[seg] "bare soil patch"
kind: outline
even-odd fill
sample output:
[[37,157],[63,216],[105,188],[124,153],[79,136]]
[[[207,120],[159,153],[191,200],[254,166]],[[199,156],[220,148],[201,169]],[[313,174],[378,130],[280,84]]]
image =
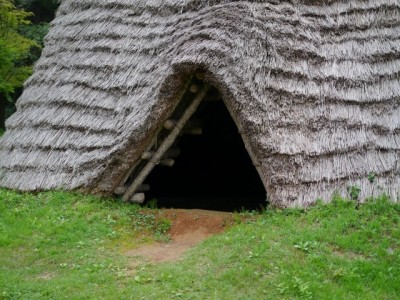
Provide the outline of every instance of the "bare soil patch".
[[165,218],[171,221],[172,225],[168,232],[171,241],[164,243],[159,242],[154,244],[146,245],[140,247],[126,252],[126,256],[141,258],[150,261],[154,263],[158,263],[178,260],[189,248],[193,247],[210,236],[220,233],[230,226],[234,223],[234,218],[232,213],[224,212],[200,210],[172,209],[165,209],[158,214],[156,218]]
[[51,280],[57,276],[54,273],[46,272],[42,274],[40,274],[37,278],[37,279],[49,281],[47,280]]

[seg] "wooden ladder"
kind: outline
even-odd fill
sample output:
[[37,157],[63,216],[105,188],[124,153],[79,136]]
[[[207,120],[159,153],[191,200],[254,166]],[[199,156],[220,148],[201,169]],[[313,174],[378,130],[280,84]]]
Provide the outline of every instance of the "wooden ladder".
[[155,146],[155,151],[145,151],[142,154],[140,159],[128,173],[123,180],[123,185],[131,177],[134,172],[136,173],[135,177],[129,187],[120,187],[115,190],[116,195],[121,193],[123,201],[128,202],[143,203],[145,199],[145,195],[142,191],[146,191],[150,188],[143,184],[150,172],[159,164],[171,166],[175,163],[173,159],[166,158],[166,154],[175,152],[171,148],[171,147],[197,109],[199,105],[205,97],[210,88],[208,84],[203,84],[200,89],[196,84],[191,85],[187,84],[185,91],[181,94],[182,98],[189,91],[194,98],[183,112],[177,121],[167,120],[164,125],[164,128],[171,130],[160,144],[156,142],[150,146]]

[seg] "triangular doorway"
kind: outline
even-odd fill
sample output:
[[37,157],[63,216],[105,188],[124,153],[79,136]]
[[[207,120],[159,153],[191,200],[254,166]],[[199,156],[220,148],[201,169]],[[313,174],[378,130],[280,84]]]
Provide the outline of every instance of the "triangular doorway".
[[[127,182],[132,187],[123,189],[125,201],[130,198],[136,202],[149,201],[157,201],[157,207],[174,208],[186,208],[228,211],[253,210],[265,207],[266,192],[264,187],[241,138],[237,127],[224,103],[220,97],[217,89],[205,86],[203,82],[194,79],[188,86],[188,90],[164,126],[158,133],[157,138],[142,156],[142,161],[138,163]],[[169,145],[160,157],[154,157],[165,144]],[[174,141],[167,142],[178,126],[179,134],[172,137]],[[179,122],[186,115],[191,117],[183,123]],[[195,109],[188,115],[188,112],[196,101]]]

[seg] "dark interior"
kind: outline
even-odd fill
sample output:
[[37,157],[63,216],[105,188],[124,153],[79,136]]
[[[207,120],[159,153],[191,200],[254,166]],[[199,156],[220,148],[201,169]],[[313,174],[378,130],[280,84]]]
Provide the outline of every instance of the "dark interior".
[[254,167],[235,124],[222,100],[210,100],[206,98],[198,109],[193,118],[202,121],[203,135],[182,135],[177,142],[182,154],[176,158],[175,165],[171,167],[157,166],[151,173],[145,182],[151,186],[150,192],[146,193],[146,199],[157,199],[157,207],[164,208],[185,208],[227,211],[258,210],[265,206],[266,193],[255,167]]

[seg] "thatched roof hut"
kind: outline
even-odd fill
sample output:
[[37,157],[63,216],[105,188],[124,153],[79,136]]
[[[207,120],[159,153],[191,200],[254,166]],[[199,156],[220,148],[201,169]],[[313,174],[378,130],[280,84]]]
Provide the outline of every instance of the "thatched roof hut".
[[[206,83],[217,88],[237,125],[271,202],[279,206],[307,205],[317,198],[329,199],[335,191],[345,193],[348,186],[359,185],[362,197],[385,191],[398,200],[400,188],[400,0],[275,0],[253,1],[215,0],[64,0],[46,40],[46,47],[17,104],[17,112],[7,120],[7,130],[0,143],[0,186],[27,191],[63,188],[110,195],[138,162],[175,109],[191,75],[200,71]],[[372,172],[377,175],[374,181],[367,177]]]

